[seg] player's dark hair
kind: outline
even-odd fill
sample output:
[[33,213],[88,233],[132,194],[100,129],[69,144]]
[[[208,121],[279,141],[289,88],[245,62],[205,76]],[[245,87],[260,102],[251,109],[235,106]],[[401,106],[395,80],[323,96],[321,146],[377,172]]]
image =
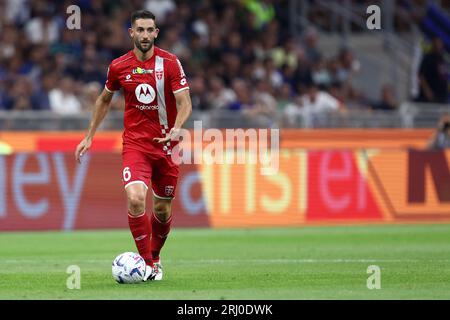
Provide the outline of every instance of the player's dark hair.
[[139,19],[153,19],[155,22],[156,24],[156,19],[154,14],[151,12],[147,10],[136,10],[138,11],[134,11],[131,16],[131,24],[133,25],[136,20]]

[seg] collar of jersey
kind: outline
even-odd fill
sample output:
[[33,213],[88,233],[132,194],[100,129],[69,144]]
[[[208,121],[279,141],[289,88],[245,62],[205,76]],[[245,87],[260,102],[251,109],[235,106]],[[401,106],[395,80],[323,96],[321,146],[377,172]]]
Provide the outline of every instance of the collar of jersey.
[[143,64],[150,61],[156,56],[156,52],[157,48],[158,47],[154,46],[154,51],[152,56],[151,57],[144,61],[140,61],[137,57],[134,52],[134,48],[132,51],[131,49],[131,54],[132,54],[134,59],[138,62]]

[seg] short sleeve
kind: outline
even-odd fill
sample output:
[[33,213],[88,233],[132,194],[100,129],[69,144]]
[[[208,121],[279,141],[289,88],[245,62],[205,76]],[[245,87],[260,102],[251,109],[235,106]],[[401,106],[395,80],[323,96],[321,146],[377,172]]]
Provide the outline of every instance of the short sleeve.
[[183,68],[179,59],[174,59],[176,60],[169,60],[169,65],[168,65],[170,73],[170,86],[173,93],[175,93],[179,92],[183,90],[189,89],[189,86]]
[[108,68],[107,75],[107,79],[105,84],[105,88],[107,91],[112,92],[116,91],[120,89],[120,82],[119,84],[117,73],[115,69],[114,69],[112,65],[111,64]]

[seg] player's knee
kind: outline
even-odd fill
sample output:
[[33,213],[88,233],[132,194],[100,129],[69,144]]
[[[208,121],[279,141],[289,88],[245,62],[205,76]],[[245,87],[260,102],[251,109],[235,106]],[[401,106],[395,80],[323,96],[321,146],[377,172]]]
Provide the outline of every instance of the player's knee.
[[145,198],[144,194],[138,193],[132,193],[128,195],[128,208],[131,214],[133,215],[137,215],[142,214],[145,209]]
[[167,202],[155,202],[154,205],[154,212],[156,216],[161,222],[165,222],[169,220],[171,212],[171,204]]

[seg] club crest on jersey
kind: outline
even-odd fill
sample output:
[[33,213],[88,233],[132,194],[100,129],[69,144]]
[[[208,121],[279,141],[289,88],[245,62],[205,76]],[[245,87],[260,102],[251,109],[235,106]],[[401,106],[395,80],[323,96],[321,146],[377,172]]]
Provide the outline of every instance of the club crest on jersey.
[[151,69],[145,69],[138,67],[132,70],[132,74],[149,74],[153,73],[153,70]]
[[174,187],[175,186],[170,185],[169,186],[165,186],[165,194],[166,196],[170,196],[173,195]]
[[164,74],[163,70],[156,70],[155,73],[158,80],[161,80],[163,78],[163,74]]

